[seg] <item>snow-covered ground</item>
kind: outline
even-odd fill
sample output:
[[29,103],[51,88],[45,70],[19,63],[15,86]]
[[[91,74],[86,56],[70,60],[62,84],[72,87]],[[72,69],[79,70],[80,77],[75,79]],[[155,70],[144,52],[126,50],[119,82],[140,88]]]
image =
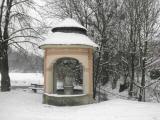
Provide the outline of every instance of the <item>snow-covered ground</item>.
[[[11,82],[11,86],[30,86],[31,83],[42,84],[43,84],[43,75],[40,73],[12,73],[8,74],[10,75]],[[1,75],[0,78],[1,80]]]
[[121,99],[110,100],[105,102],[92,104],[88,105],[69,107],[70,106],[65,107],[49,106],[51,105],[42,104],[42,94],[38,93],[34,93],[30,90],[26,89],[27,90],[21,89],[15,89],[10,92],[0,92],[0,120],[160,120],[160,104],[152,103],[146,103],[134,101],[121,100]]

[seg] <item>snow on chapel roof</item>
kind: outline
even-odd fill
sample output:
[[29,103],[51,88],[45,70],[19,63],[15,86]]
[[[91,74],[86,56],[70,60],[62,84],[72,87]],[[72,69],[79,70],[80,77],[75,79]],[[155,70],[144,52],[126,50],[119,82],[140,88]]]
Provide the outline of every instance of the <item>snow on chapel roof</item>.
[[[56,31],[51,33],[51,32],[47,35],[45,36],[45,40],[40,44],[40,48],[46,48],[50,46],[51,45],[80,45],[94,47],[98,47],[98,45],[91,40],[89,38],[87,35],[76,32],[74,32],[73,29],[72,30],[71,32],[70,30],[69,32],[69,28],[74,28],[79,28],[85,30],[87,29],[74,20],[69,18],[67,18],[51,30],[53,31],[54,28],[61,28],[58,30],[62,30],[60,31]],[[64,32],[63,30],[64,28],[68,28],[67,31]]]

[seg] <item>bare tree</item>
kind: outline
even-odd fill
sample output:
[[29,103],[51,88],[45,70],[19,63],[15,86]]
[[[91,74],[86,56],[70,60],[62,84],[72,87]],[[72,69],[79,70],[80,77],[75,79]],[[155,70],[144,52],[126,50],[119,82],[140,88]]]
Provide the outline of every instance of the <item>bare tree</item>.
[[[135,1],[129,0],[125,0],[124,4],[126,9],[126,15],[128,18],[127,20],[129,37],[130,51],[131,58],[130,60],[131,64],[130,69],[131,67],[131,77],[129,93],[130,96],[133,96],[134,90],[134,83],[139,89],[140,87],[139,100],[141,101],[145,101],[145,88],[147,87],[143,87],[146,85],[145,79],[146,75],[146,62],[148,58],[148,42],[152,42],[157,34],[157,26],[159,26],[157,22],[159,16],[159,12],[158,1],[154,0],[133,0]],[[141,81],[138,81],[141,83],[141,87],[139,86],[137,86],[135,78],[135,72],[138,71],[141,73]]]
[[[149,47],[148,42],[153,40],[157,34],[156,32],[159,27],[157,22],[159,14],[158,0],[97,0],[86,1],[72,0],[58,0],[55,2],[49,0],[47,5],[47,9],[52,9],[54,5],[55,10],[48,10],[51,16],[58,17],[58,18],[71,17],[78,20],[81,24],[87,27],[89,36],[94,39],[97,44],[99,44],[99,48],[96,49],[94,55],[94,86],[95,84],[94,91],[99,91],[98,97],[100,94],[101,86],[109,82],[111,83],[112,89],[116,88],[118,79],[122,77],[124,83],[120,85],[120,91],[129,88],[128,93],[129,97],[137,97],[135,91],[141,90],[138,94],[139,98],[143,92],[143,88],[147,85],[145,81],[146,71],[146,67],[145,67],[150,55],[148,53]],[[138,77],[140,73],[141,77]],[[137,78],[135,77],[137,73]],[[98,88],[98,90],[95,89]]]
[[[42,24],[38,19],[33,17],[30,13],[36,10],[35,4],[33,1],[29,0],[2,0],[0,4],[0,55],[1,81],[1,91],[9,91],[10,89],[11,84],[10,83],[9,71],[8,60],[8,52],[9,46],[13,46],[18,49],[25,49],[22,47],[24,47],[26,43],[30,43],[33,46],[37,45],[35,39],[40,38],[39,35],[39,29]],[[31,37],[32,39],[32,40],[30,39]]]
[[159,3],[159,2],[155,0],[147,0],[144,2],[145,1],[141,1],[142,3],[141,10],[142,18],[141,16],[142,22],[142,27],[139,36],[139,43],[140,65],[142,77],[141,78],[141,83],[139,99],[141,101],[145,101],[145,89],[146,89],[148,85],[146,85],[146,64],[148,59],[150,59],[150,58],[149,54],[148,56],[149,48],[148,44],[154,40],[159,32],[157,32],[157,26],[159,29],[158,20],[160,12]]

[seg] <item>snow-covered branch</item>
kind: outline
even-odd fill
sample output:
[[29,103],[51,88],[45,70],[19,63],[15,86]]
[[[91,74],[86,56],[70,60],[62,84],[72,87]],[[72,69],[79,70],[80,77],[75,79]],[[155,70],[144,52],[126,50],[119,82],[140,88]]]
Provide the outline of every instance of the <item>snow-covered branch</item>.
[[23,29],[19,29],[15,31],[9,35],[10,37],[15,34],[22,31],[29,30],[35,30],[32,28],[21,28]]

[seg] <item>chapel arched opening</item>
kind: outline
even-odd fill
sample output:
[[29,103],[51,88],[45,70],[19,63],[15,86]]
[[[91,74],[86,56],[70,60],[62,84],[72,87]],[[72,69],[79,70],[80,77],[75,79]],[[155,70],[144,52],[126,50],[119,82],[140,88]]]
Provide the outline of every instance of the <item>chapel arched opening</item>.
[[82,65],[77,59],[68,57],[63,57],[65,58],[61,58],[57,60],[53,67],[54,71],[53,75],[54,77],[53,76],[54,81],[53,86],[54,84],[54,88],[53,92],[57,94],[64,95],[62,94],[66,95],[83,94],[83,67]]

